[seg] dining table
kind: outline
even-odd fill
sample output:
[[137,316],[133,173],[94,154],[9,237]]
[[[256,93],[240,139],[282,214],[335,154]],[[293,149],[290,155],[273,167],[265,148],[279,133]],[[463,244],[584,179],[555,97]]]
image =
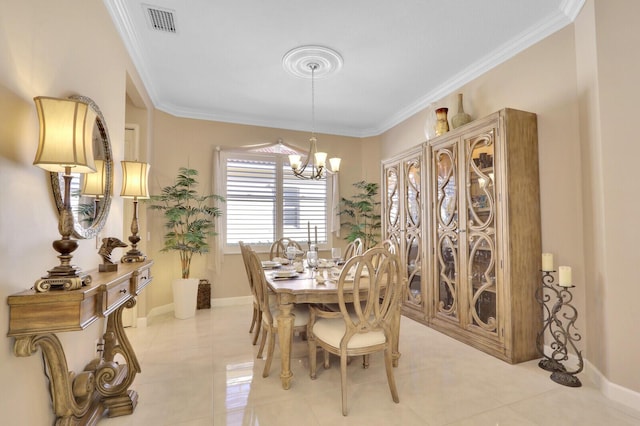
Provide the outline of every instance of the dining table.
[[[316,271],[306,267],[303,271],[294,275],[282,277],[277,273],[278,269],[264,271],[269,289],[275,294],[278,307],[277,324],[281,357],[281,378],[282,388],[286,390],[290,389],[293,374],[291,370],[291,356],[294,318],[292,311],[295,304],[338,304],[338,283],[339,267],[327,268],[321,268]],[[395,332],[392,344],[393,362],[394,367],[398,365],[399,354],[399,339],[400,309],[397,309],[397,314],[394,318],[393,328]],[[344,293],[346,302],[353,302],[353,290],[349,291],[349,286],[345,285]],[[326,279],[321,283],[317,280],[318,274]],[[359,291],[366,294],[366,286]]]

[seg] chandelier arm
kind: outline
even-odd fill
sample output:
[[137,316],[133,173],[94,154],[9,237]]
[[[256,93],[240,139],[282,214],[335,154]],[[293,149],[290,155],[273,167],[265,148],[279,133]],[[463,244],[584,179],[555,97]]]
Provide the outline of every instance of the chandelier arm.
[[[293,163],[291,167],[294,174],[297,178],[304,179],[318,180],[324,178],[326,166],[323,164],[326,160],[326,153],[323,157],[323,161],[316,158],[317,150],[317,139],[315,135],[315,72],[319,67],[318,63],[313,62],[308,64],[308,66],[311,71],[311,101],[312,105],[311,112],[312,125],[309,152],[304,162],[299,167],[297,161],[294,167]],[[311,169],[309,176],[303,175],[309,165]],[[319,164],[315,163],[319,160]]]

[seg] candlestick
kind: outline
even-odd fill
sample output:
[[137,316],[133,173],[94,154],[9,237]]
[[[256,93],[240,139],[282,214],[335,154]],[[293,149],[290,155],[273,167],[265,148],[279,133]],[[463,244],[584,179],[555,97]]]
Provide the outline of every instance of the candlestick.
[[570,266],[559,266],[559,285],[563,287],[572,287],[572,270]]
[[554,271],[553,262],[553,254],[551,253],[542,253],[542,271]]
[[539,354],[544,358],[537,363],[539,367],[550,372],[561,371],[567,371],[560,361],[550,356],[545,353],[545,334],[549,334],[555,338],[551,333],[551,328],[554,323],[554,313],[548,305],[554,295],[554,300],[560,300],[560,291],[554,287],[554,277],[551,273],[555,271],[542,271],[542,285],[536,289],[535,297],[543,309],[543,328],[538,332],[536,342],[537,347]]
[[[553,277],[549,271],[543,271],[542,287],[536,291],[536,299],[543,305],[544,319],[544,326],[537,336],[537,347],[544,359],[539,362],[539,367],[551,372],[550,379],[562,385],[572,387],[581,387],[581,382],[576,375],[583,370],[584,364],[581,351],[577,348],[576,343],[582,339],[575,326],[578,316],[577,310],[572,303],[573,296],[570,291],[572,284],[553,287]],[[575,369],[569,370],[562,362],[569,360],[570,351],[576,354],[578,364]],[[545,333],[553,339],[549,346],[551,352],[550,356],[544,353],[544,347]],[[570,267],[559,267],[561,274],[564,268],[569,268],[569,276],[564,275],[564,279],[571,283]],[[555,302],[552,307],[547,306],[552,300],[555,295]]]

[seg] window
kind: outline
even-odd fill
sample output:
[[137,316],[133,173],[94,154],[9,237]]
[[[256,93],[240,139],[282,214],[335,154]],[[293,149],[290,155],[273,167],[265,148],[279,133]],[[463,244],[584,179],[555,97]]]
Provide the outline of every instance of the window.
[[269,245],[274,241],[282,237],[287,237],[303,243],[317,238],[318,244],[326,243],[327,235],[327,180],[303,180],[295,177],[291,172],[287,155],[275,153],[222,152],[221,157],[224,170],[226,193],[226,238],[225,245],[229,248],[237,245],[239,241],[254,245]]

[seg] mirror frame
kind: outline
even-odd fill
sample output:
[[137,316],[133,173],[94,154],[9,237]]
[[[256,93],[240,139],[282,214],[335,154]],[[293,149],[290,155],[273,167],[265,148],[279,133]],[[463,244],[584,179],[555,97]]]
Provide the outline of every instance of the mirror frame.
[[[84,227],[78,221],[75,212],[73,215],[74,220],[73,227],[73,237],[79,239],[89,239],[97,236],[104,226],[109,213],[111,201],[113,193],[113,160],[110,139],[104,117],[96,103],[89,97],[78,95],[72,95],[67,98],[82,101],[87,103],[92,110],[96,113],[96,125],[101,139],[104,152],[105,172],[106,176],[105,183],[105,193],[98,204],[98,211],[92,224],[88,227]],[[64,209],[64,184],[63,173],[50,172],[50,180],[57,209],[59,213]]]

